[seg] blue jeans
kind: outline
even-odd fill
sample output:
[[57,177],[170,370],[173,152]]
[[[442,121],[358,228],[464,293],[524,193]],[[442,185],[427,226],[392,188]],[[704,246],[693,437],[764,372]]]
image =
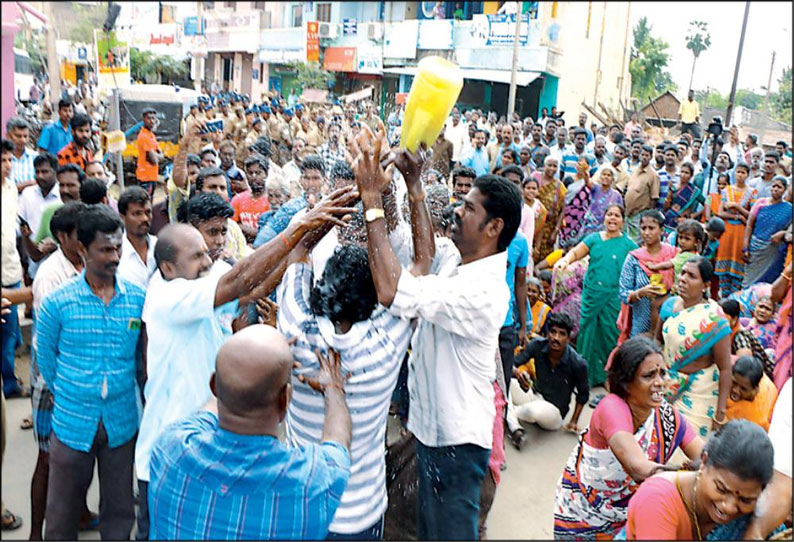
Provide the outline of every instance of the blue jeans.
[[[0,325],[0,329],[2,333],[2,371],[3,393],[6,397],[18,391],[19,387],[15,373],[15,352],[19,342],[19,332],[18,307],[15,305],[11,307],[11,313],[2,318],[6,321]],[[8,289],[19,289],[22,283],[18,282],[9,286],[4,287]]]
[[417,539],[422,540],[478,540],[478,530],[480,491],[487,471],[490,454],[490,450],[471,444],[441,447],[427,447],[417,440],[416,447],[418,486],[417,527]]
[[379,521],[369,528],[357,533],[345,534],[329,532],[325,540],[334,540],[338,541],[351,540],[359,540],[378,541],[383,539],[383,530],[384,520],[382,516]]

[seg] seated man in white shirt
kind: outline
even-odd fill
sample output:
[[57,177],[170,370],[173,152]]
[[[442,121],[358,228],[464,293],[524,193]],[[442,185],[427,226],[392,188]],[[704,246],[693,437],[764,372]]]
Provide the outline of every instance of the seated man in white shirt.
[[[403,270],[389,243],[381,195],[389,181],[378,161],[381,143],[365,128],[359,142],[362,152],[355,167],[358,187],[365,211],[369,260],[379,301],[396,315],[418,320],[409,361],[410,414],[407,427],[416,437],[419,506],[417,532],[418,539],[477,539],[480,491],[485,476],[493,440],[495,366],[493,362],[498,346],[498,334],[506,315],[510,296],[504,277],[507,261],[506,249],[518,230],[522,203],[519,188],[502,178],[486,175],[477,178],[462,205],[456,209],[451,230],[453,240],[459,251],[461,265],[445,267],[441,274],[421,276],[423,269]],[[413,201],[424,200],[424,192],[409,186],[409,198]],[[412,167],[421,168],[412,157]]]
[[[161,231],[154,251],[158,269],[149,284],[142,319],[146,326],[147,340],[146,381],[144,392],[146,401],[135,451],[135,464],[139,485],[140,504],[138,522],[139,537],[147,538],[149,530],[147,499],[150,455],[155,441],[167,425],[199,409],[210,397],[208,382],[214,368],[216,353],[231,333],[227,322],[237,313],[240,302],[266,297],[281,280],[289,251],[307,234],[330,226],[329,222],[343,223],[335,218],[353,211],[344,206],[351,202],[356,193],[350,189],[342,189],[320,202],[296,224],[231,267],[214,265],[223,245],[221,232],[213,236],[221,238],[211,249],[197,228],[183,224],[169,225]],[[220,230],[224,223],[222,218],[207,221],[209,228]],[[197,198],[214,200],[226,204],[216,194],[200,194]],[[179,214],[190,209],[197,214],[200,208],[186,206]]]
[[119,276],[137,284],[146,289],[151,278],[156,269],[154,254],[157,238],[150,234],[152,219],[152,205],[148,192],[139,186],[133,186],[128,188],[120,195],[118,203],[118,210],[124,224],[125,234],[122,241],[122,251],[118,269]]

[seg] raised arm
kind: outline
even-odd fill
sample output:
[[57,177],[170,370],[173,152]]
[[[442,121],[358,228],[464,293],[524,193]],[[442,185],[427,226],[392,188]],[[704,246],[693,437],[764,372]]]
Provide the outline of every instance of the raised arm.
[[322,393],[324,397],[325,409],[324,423],[320,442],[334,442],[340,444],[349,450],[352,437],[352,424],[345,398],[344,384],[347,378],[341,371],[340,355],[334,349],[329,349],[328,356],[324,356],[319,350],[314,350],[320,365],[320,372],[315,377],[298,376],[299,381],[306,383],[316,391]]
[[173,176],[174,184],[181,189],[187,188],[187,157],[190,144],[195,138],[199,137],[199,133],[201,126],[198,121],[188,123],[177,154],[174,161]]
[[216,290],[214,306],[219,306],[236,299],[246,299],[255,293],[258,298],[271,292],[281,279],[281,275],[286,267],[287,255],[307,233],[326,228],[330,229],[334,224],[343,226],[347,225],[337,218],[356,211],[354,208],[345,207],[356,199],[357,193],[352,186],[336,190],[312,209],[297,222],[273,239],[240,261],[220,279]]
[[415,276],[427,274],[430,270],[435,253],[435,243],[432,225],[428,209],[425,200],[426,195],[421,180],[421,172],[425,162],[425,152],[420,148],[416,153],[410,153],[406,150],[402,150],[395,159],[395,164],[405,179],[408,190],[409,203],[414,251],[414,264],[410,272]]
[[354,166],[354,170],[365,213],[371,215],[366,224],[369,262],[378,296],[378,302],[387,307],[391,306],[402,271],[400,264],[389,242],[383,205],[382,193],[390,181],[379,162],[381,147],[381,140],[375,138],[368,126],[364,125],[360,134],[353,142],[358,157]]

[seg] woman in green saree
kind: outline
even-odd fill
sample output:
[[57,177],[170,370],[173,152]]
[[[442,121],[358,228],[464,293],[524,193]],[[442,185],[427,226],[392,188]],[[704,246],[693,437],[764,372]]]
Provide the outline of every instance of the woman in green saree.
[[616,322],[620,311],[619,280],[623,264],[629,252],[637,248],[637,244],[624,234],[625,212],[620,204],[611,204],[606,211],[604,221],[605,230],[590,234],[555,265],[555,269],[562,272],[569,265],[589,254],[589,265],[584,279],[581,302],[580,325],[576,349],[588,361],[588,373],[591,387],[599,385],[606,381],[606,372],[604,366],[610,353],[616,346],[619,333]]

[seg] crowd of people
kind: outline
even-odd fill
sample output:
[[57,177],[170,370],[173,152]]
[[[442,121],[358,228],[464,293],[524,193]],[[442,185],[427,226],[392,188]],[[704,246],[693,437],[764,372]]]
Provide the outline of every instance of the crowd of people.
[[[637,119],[607,127],[545,107],[538,118],[454,109],[435,143],[412,153],[399,146],[405,106],[397,105],[381,120],[375,103],[303,104],[293,92],[286,100],[271,93],[258,102],[212,85],[182,120],[178,153],[167,160],[156,137],[158,110],[144,109],[136,138],[137,164],[118,192],[93,132],[95,110],[75,111],[84,94],[66,95],[57,103],[57,118],[32,142],[30,125],[22,115],[9,119],[2,145],[2,373],[4,398],[31,397],[31,429],[39,450],[31,485],[30,539],[76,539],[80,530],[98,529],[102,539],[153,539],[474,539],[486,537],[487,518],[505,466],[505,442],[522,449],[528,424],[579,435],[555,490],[553,521],[555,539],[762,539],[791,526],[792,218],[791,151],[784,141],[765,151],[754,133],[741,138],[736,126],[704,133],[691,95],[682,105],[681,130],[655,131]],[[14,372],[22,306],[33,321],[30,390]],[[101,509],[92,513],[85,499],[97,463]],[[399,420],[400,441],[386,446],[389,415]],[[3,530],[21,527],[22,518],[3,508]],[[585,408],[594,408],[587,424],[580,421]]]

